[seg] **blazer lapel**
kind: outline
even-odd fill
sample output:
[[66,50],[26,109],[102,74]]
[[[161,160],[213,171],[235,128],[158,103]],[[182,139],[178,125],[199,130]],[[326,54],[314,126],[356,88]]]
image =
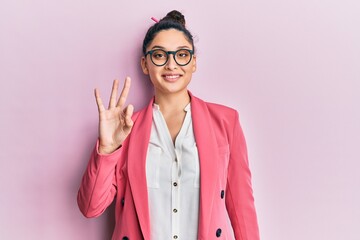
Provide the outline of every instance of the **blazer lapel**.
[[149,104],[144,110],[140,111],[135,124],[134,124],[129,142],[128,156],[130,156],[127,163],[128,169],[128,176],[131,190],[139,222],[144,239],[150,239],[150,219],[149,214],[148,199],[146,175],[146,160],[148,145],[150,137],[152,122],[152,107],[154,99],[152,99]]
[[217,154],[217,146],[218,146],[211,122],[209,113],[205,102],[193,96],[189,93],[191,97],[192,118],[195,138],[198,149],[200,165],[200,199],[199,216],[198,239],[207,239],[211,214],[212,205],[215,192],[214,186],[216,185],[218,168],[216,158]]

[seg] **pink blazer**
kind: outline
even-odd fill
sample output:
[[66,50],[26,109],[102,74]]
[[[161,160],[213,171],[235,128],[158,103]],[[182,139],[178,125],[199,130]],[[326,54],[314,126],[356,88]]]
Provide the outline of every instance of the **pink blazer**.
[[[194,134],[199,153],[200,169],[200,197],[198,235],[198,240],[232,239],[232,234],[239,240],[259,240],[259,234],[251,182],[251,174],[248,162],[246,144],[236,110],[223,106],[202,101],[189,93],[191,97],[191,106]],[[115,198],[115,218],[116,222],[112,240],[150,240],[150,227],[145,163],[152,121],[152,100],[146,108],[134,114],[134,125],[131,133],[125,141],[120,149],[109,155],[102,155],[97,152],[97,145],[94,149],[81,183],[77,198],[80,210],[87,217],[96,217],[103,213]],[[234,232],[228,226],[228,215]]]

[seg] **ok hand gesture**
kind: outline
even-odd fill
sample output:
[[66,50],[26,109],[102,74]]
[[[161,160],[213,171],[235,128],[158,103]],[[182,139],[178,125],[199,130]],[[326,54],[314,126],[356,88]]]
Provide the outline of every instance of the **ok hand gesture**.
[[98,107],[99,115],[99,147],[98,151],[102,154],[108,154],[113,152],[121,146],[124,141],[131,131],[133,124],[133,122],[131,118],[133,113],[134,107],[130,103],[127,107],[123,107],[127,98],[131,83],[130,76],[125,79],[124,85],[122,91],[118,100],[117,99],[119,80],[114,80],[110,99],[108,109],[105,108],[101,99],[100,94],[98,89],[95,89],[95,94],[96,102]]

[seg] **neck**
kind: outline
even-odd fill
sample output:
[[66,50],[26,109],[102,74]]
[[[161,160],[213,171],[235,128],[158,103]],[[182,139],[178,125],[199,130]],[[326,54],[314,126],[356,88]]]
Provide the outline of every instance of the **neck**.
[[188,90],[177,93],[172,93],[168,94],[160,93],[155,91],[155,103],[159,105],[162,112],[165,113],[177,112],[178,111],[183,111],[185,107],[190,101],[190,97],[187,91]]

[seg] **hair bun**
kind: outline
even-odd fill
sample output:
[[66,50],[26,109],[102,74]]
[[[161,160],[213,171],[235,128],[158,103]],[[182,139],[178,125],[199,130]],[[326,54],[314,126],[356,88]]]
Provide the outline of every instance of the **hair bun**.
[[172,21],[180,23],[181,25],[185,27],[185,19],[184,15],[180,12],[176,10],[172,10],[174,11],[169,12],[165,17],[160,20],[163,21]]

